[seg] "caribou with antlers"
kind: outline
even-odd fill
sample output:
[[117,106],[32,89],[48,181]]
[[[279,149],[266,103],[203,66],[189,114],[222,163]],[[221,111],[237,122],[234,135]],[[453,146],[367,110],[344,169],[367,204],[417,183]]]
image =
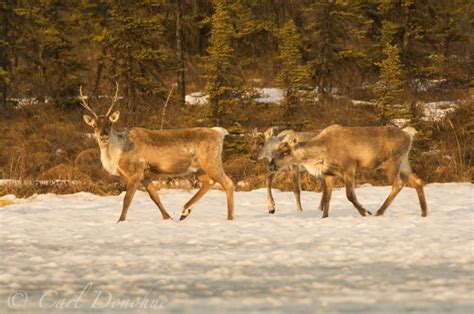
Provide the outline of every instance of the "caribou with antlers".
[[234,213],[233,195],[234,187],[232,180],[224,173],[222,162],[222,152],[224,136],[229,133],[223,128],[194,128],[171,130],[151,130],[135,127],[119,133],[114,129],[114,125],[119,119],[120,111],[111,112],[118,99],[119,87],[117,83],[115,95],[112,99],[112,103],[105,115],[98,116],[90,107],[82,93],[82,85],[80,89],[80,95],[81,105],[93,115],[83,115],[85,122],[94,129],[95,135],[100,148],[102,165],[111,175],[119,175],[125,178],[127,182],[127,189],[123,203],[122,211],[118,222],[124,221],[127,215],[127,211],[140,182],[144,186],[149,195],[160,211],[164,220],[171,218],[162,204],[150,177],[151,173],[160,175],[173,176],[194,173],[202,185],[197,192],[184,206],[180,220],[185,219],[190,213],[193,206],[211,189],[215,182],[219,183],[225,191],[227,199],[227,219],[232,221]]

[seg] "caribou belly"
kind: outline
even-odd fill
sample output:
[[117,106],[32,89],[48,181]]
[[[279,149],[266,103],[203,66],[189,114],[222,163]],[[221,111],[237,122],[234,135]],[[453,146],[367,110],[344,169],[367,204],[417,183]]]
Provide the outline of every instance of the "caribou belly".
[[321,177],[325,171],[326,169],[323,162],[322,161],[320,162],[315,162],[305,163],[301,165],[306,169],[307,172],[316,177]]

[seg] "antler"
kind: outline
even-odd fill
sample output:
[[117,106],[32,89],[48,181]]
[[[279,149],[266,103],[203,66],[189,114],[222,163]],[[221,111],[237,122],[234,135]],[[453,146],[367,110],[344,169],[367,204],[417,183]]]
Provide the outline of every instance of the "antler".
[[84,95],[83,97],[82,89],[82,85],[81,85],[79,90],[80,94],[81,105],[86,109],[92,113],[96,119],[98,118],[97,114],[90,108],[86,101]]
[[119,86],[118,82],[116,80],[115,84],[116,82],[116,90],[115,95],[112,100],[112,103],[109,109],[106,114],[106,116],[109,116],[110,112],[111,114],[112,109],[114,106],[117,100],[118,100]]

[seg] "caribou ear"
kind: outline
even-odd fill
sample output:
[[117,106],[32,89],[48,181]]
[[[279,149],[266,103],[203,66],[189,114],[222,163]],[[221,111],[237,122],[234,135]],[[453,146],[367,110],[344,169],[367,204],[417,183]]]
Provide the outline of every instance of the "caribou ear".
[[95,119],[92,117],[86,114],[84,114],[83,117],[84,120],[89,126],[94,127],[95,127]]
[[274,128],[272,127],[268,129],[264,132],[264,135],[265,139],[269,139],[270,138],[274,135]]
[[116,112],[111,113],[109,117],[109,120],[113,123],[117,122],[119,118],[120,114],[120,112],[118,111],[114,111]]

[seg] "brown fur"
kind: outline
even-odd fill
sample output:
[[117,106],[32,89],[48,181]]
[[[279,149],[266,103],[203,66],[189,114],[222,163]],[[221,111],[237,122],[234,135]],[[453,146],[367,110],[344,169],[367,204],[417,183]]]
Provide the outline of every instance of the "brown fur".
[[129,206],[140,183],[144,186],[151,198],[158,207],[164,219],[170,219],[169,215],[162,204],[150,178],[150,173],[169,176],[180,175],[188,173],[195,173],[202,185],[199,191],[184,205],[181,220],[187,217],[195,203],[217,182],[221,184],[226,193],[228,209],[227,219],[233,220],[233,194],[234,186],[232,180],[224,173],[221,156],[224,136],[227,132],[223,129],[197,128],[159,131],[137,128],[132,128],[124,132],[118,132],[114,130],[113,125],[118,119],[119,113],[115,112],[107,116],[83,116],[86,123],[93,127],[101,150],[101,160],[104,168],[112,174],[122,175],[127,181],[127,189],[119,222],[125,220]]
[[376,215],[382,215],[405,184],[416,189],[419,199],[422,217],[427,216],[427,207],[421,180],[412,173],[408,160],[408,154],[411,148],[412,136],[409,132],[393,127],[344,127],[337,125],[332,125],[306,143],[300,144],[297,137],[289,137],[279,146],[270,166],[275,169],[284,169],[296,164],[303,166],[313,175],[326,177],[323,192],[323,217],[328,217],[330,193],[334,176],[341,177],[344,181],[346,189],[346,196],[357,209],[362,216],[370,214],[358,201],[354,191],[355,177],[356,170],[361,169],[370,170],[380,168],[384,170],[392,185],[392,191],[378,211]]
[[[318,132],[296,132],[292,130],[286,130],[281,132],[277,135],[274,135],[274,128],[272,127],[263,132],[258,132],[257,127],[253,131],[249,142],[250,150],[252,155],[251,160],[256,161],[263,159],[271,160],[273,152],[277,148],[279,143],[287,136],[291,135],[296,136],[303,142],[309,140],[315,136]],[[293,165],[289,170],[291,176],[293,181],[295,199],[298,211],[303,211],[300,198],[301,192],[300,176],[301,168],[297,165]],[[276,173],[274,172],[269,172],[266,182],[267,186],[267,206],[269,213],[274,214],[275,212],[275,202],[272,193],[272,183]]]

